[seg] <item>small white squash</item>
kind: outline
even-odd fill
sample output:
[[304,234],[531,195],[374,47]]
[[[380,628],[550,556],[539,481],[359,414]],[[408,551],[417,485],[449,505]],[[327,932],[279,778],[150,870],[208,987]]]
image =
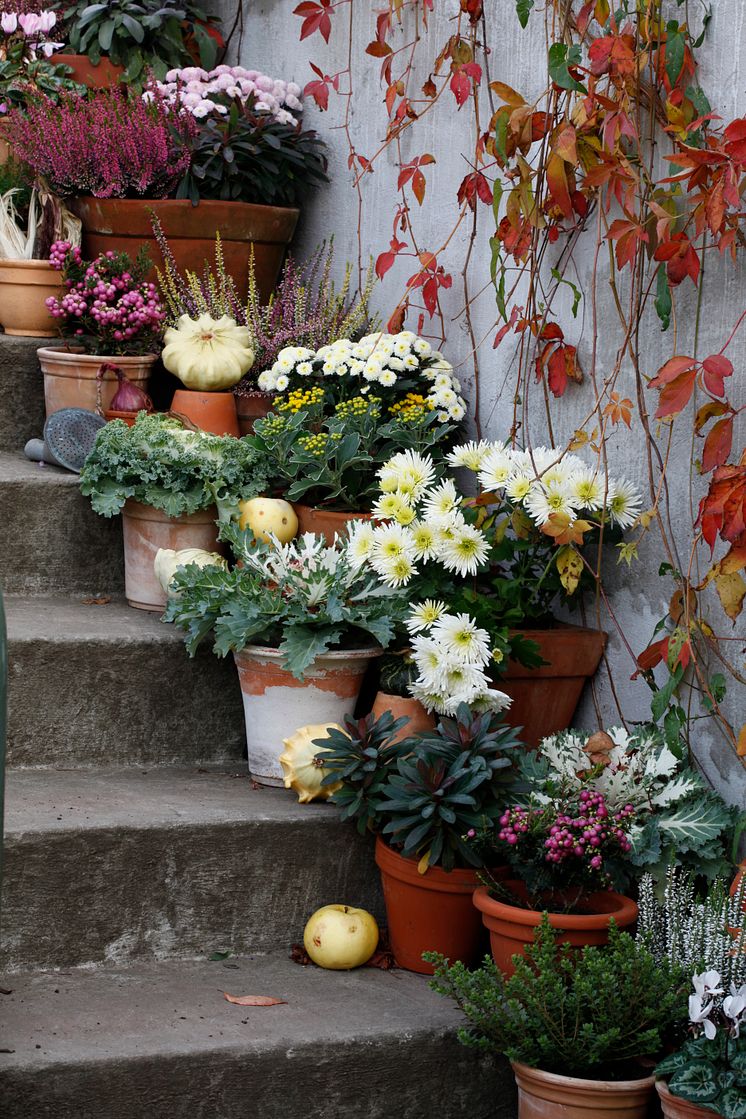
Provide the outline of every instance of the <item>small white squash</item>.
[[316,799],[325,800],[341,787],[341,782],[335,783],[322,787],[321,783],[328,773],[321,763],[316,760],[316,755],[324,748],[313,744],[315,739],[327,738],[331,729],[343,730],[338,724],[313,724],[304,726],[282,741],[285,749],[279,760],[283,770],[285,787],[297,791],[299,803],[308,803]]
[[248,328],[238,325],[234,319],[226,315],[217,320],[208,314],[202,314],[195,319],[182,314],[176,327],[167,329],[164,336],[165,347],[161,355],[165,367],[177,376],[187,388],[199,391],[219,391],[226,390],[237,384],[253,365],[254,353]]
[[285,500],[257,497],[239,503],[240,514],[239,525],[241,529],[250,528],[254,536],[265,543],[269,543],[272,534],[283,544],[288,542],[296,536],[299,526],[298,519],[292,505]]
[[217,553],[198,548],[187,548],[182,550],[159,549],[154,560],[154,572],[165,593],[169,594],[169,586],[177,569],[192,564],[196,564],[201,567],[212,565],[227,568],[228,564],[224,557]]

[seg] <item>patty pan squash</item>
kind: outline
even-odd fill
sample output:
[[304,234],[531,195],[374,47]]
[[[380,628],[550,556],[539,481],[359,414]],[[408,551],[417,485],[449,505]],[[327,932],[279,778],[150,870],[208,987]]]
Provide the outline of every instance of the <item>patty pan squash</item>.
[[232,317],[225,315],[218,320],[205,313],[194,319],[184,314],[179,318],[177,326],[167,329],[164,336],[165,347],[162,353],[162,359],[166,369],[176,375],[188,389],[206,392],[227,390],[237,384],[253,365],[254,357],[250,333],[247,327],[238,325]]

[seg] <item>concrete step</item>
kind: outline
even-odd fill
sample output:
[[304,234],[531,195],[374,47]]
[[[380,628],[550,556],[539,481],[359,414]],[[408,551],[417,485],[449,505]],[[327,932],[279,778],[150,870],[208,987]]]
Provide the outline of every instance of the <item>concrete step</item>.
[[50,343],[50,339],[40,339],[5,336],[0,334],[0,451],[22,451],[29,438],[41,437],[45,418],[43,380],[36,354],[37,348]]
[[80,494],[78,476],[51,466],[29,462],[22,453],[10,454],[0,452],[0,582],[6,594],[43,595],[111,592],[123,589],[123,565],[121,518],[106,519],[94,513],[88,500]]
[[[425,977],[363,968],[349,973],[303,968],[279,956],[156,965],[10,977],[11,995],[0,995],[3,1017],[0,1063],[0,1110],[4,1119],[340,1119],[516,1119],[515,1091],[508,1062],[482,1057],[458,1044],[453,1033],[461,1018],[449,1002],[430,991]],[[286,999],[286,1004],[264,1008],[230,1005],[223,997],[224,990],[235,995],[260,994]]]
[[79,599],[7,597],[6,602],[10,663],[8,764],[12,766],[82,766],[175,765],[242,760],[245,746],[244,717],[236,671],[232,659],[220,660],[205,647],[193,661],[186,655],[181,632],[161,621],[157,615],[131,608],[117,598],[104,605],[86,604]]
[[226,947],[237,953],[283,949],[300,939],[307,917],[324,903],[343,902],[381,913],[379,878],[370,844],[340,819],[332,805],[300,805],[291,791],[254,788],[243,765],[232,770],[10,770],[7,775],[1,966],[8,969],[61,968],[89,964],[169,957],[194,958]]

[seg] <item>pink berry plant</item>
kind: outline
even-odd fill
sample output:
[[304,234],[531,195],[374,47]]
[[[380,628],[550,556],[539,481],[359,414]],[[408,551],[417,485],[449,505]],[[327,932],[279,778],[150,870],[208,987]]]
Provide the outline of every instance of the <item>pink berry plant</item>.
[[78,340],[93,354],[112,356],[159,352],[161,335],[166,312],[159,299],[156,285],[144,279],[150,262],[141,254],[133,264],[127,254],[108,251],[91,262],[83,261],[80,249],[64,240],[53,243],[50,253],[50,265],[63,274],[66,291],[62,298],[49,297],[46,304],[53,318],[58,321],[63,335]]

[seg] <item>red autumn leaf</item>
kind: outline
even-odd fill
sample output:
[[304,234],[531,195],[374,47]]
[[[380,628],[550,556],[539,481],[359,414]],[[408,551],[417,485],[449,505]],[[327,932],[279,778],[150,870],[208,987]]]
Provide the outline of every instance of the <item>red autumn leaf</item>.
[[681,412],[687,405],[692,395],[696,380],[696,369],[690,369],[669,381],[663,388],[660,394],[659,405],[654,416],[657,420],[671,417]]
[[746,531],[746,464],[724,465],[717,468],[713,474],[708,492],[700,503],[698,520],[703,536],[712,549],[718,534],[728,543],[737,543]]
[[660,244],[656,249],[654,255],[655,260],[666,262],[668,279],[671,284],[675,286],[681,283],[686,276],[690,277],[695,285],[698,281],[700,266],[699,256],[685,233],[677,233],[667,241]]
[[556,138],[552,149],[566,162],[576,167],[578,161],[576,142],[576,133],[575,128],[571,125],[567,124],[562,129]]
[[314,81],[307,83],[304,89],[304,96],[313,98],[319,108],[323,111],[328,109],[329,101],[329,87],[326,81]]
[[640,671],[649,671],[668,657],[669,638],[667,637],[653,643],[637,657],[637,664]]
[[639,243],[646,243],[649,239],[648,233],[636,222],[626,219],[616,219],[609,228],[608,237],[616,242],[615,247],[615,254],[618,268],[622,269],[626,264],[633,265],[635,261]]
[[331,21],[328,9],[331,5],[331,0],[322,0],[318,3],[306,0],[294,9],[294,14],[303,17],[300,39],[303,40],[318,31],[328,43],[331,30]]
[[691,646],[688,640],[682,644],[676,659],[676,665],[680,665],[683,669],[687,668],[691,660]]
[[596,76],[611,73],[620,77],[632,76],[635,72],[636,64],[634,36],[627,33],[617,34],[601,37],[593,40],[589,49],[589,57],[591,73]]
[[488,205],[492,204],[493,192],[488,181],[481,172],[473,172],[464,177],[457,193],[457,199],[460,205],[467,204],[473,212],[476,208],[477,199]]
[[392,48],[388,43],[374,39],[365,49],[365,53],[375,57],[383,58],[392,53]]
[[286,1001],[269,996],[255,995],[233,996],[224,991],[224,999],[230,1003],[241,1006],[249,1006],[264,1007],[278,1005],[287,1005]]
[[712,395],[720,397],[724,396],[724,378],[732,376],[733,366],[729,359],[720,354],[708,356],[702,363],[703,369],[703,378],[705,386]]
[[548,189],[552,200],[566,218],[572,217],[573,209],[565,161],[558,154],[553,154],[548,158],[546,176]]
[[563,340],[564,336],[562,329],[556,322],[546,322],[540,330],[539,337],[542,341]]
[[422,205],[425,196],[426,186],[426,181],[422,172],[419,168],[415,170],[412,179],[412,190],[419,205]]
[[458,109],[462,107],[468,99],[471,89],[471,85],[468,76],[464,73],[463,68],[456,69],[451,77],[450,88],[454,95],[457,103]]
[[731,158],[740,163],[746,162],[746,118],[739,118],[730,123],[725,129],[724,134],[726,142],[726,151]]
[[746,566],[746,538],[742,538],[735,542],[720,562],[719,567],[721,573],[727,575],[736,573]]
[[703,473],[707,473],[715,468],[723,465],[727,460],[731,452],[733,433],[733,422],[732,417],[727,417],[716,422],[707,435],[703,449],[702,464]]
[[393,265],[396,257],[395,253],[387,250],[379,255],[376,262],[375,270],[378,277],[381,281]]
[[404,324],[408,307],[407,301],[395,310],[388,321],[386,328],[387,333],[394,334],[400,333],[404,328]]
[[569,379],[578,382],[583,378],[577,362],[577,352],[576,347],[564,344],[555,349],[548,361],[548,383],[550,390],[554,396],[559,397],[565,393]]
[[674,379],[680,374],[686,370],[693,369],[695,365],[694,359],[686,356],[678,355],[669,359],[658,371],[657,375],[650,383],[649,387],[656,388],[660,388]]

